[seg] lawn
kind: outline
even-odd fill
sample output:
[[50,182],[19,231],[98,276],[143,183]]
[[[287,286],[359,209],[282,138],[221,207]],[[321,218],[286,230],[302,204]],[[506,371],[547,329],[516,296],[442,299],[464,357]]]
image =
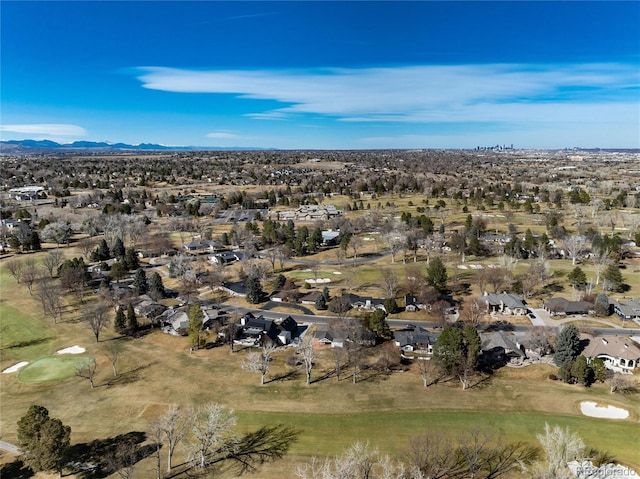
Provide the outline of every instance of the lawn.
[[[535,435],[543,430],[545,422],[567,426],[580,434],[588,445],[611,453],[621,461],[640,470],[640,458],[634,441],[640,422],[640,395],[609,395],[607,385],[596,385],[588,389],[547,380],[548,373],[556,371],[553,366],[543,365],[520,369],[503,369],[463,393],[457,380],[444,381],[424,389],[416,371],[388,374],[372,369],[365,370],[355,385],[346,374],[338,381],[330,375],[333,366],[331,349],[318,350],[311,386],[305,386],[302,371],[294,372],[283,363],[289,352],[281,352],[274,361],[265,386],[259,386],[259,376],[240,369],[247,350],[231,353],[227,346],[189,353],[187,339],[163,334],[157,330],[138,339],[116,339],[112,330],[106,331],[97,344],[89,329],[77,319],[77,313],[70,310],[56,326],[42,316],[39,304],[0,267],[2,325],[8,328],[2,335],[3,369],[21,360],[35,361],[63,347],[77,345],[87,348],[86,354],[97,359],[96,389],[91,389],[87,380],[72,377],[63,382],[24,383],[22,375],[30,372],[0,375],[0,426],[3,440],[15,442],[16,422],[31,404],[41,404],[72,427],[72,439],[74,443],[106,438],[132,431],[147,431],[150,422],[174,403],[185,405],[216,401],[235,409],[241,430],[251,430],[266,424],[285,423],[302,431],[288,458],[259,472],[262,478],[293,477],[295,462],[338,453],[354,441],[367,442],[385,452],[398,453],[407,445],[409,438],[429,429],[445,430],[454,435],[476,425],[515,440],[535,442]],[[579,405],[585,399],[629,409],[631,419],[620,421],[587,418],[581,415]],[[381,277],[381,266],[393,268],[400,276],[408,264],[391,265],[387,257],[359,269],[357,282],[374,290]],[[118,365],[119,377],[114,379],[111,365],[102,351],[111,341],[118,341],[123,349]],[[148,477],[154,465],[148,459],[139,466],[138,478]]]
[[60,381],[71,378],[76,375],[77,369],[82,367],[94,359],[84,355],[79,356],[71,355],[64,355],[62,356],[50,356],[41,358],[20,369],[17,374],[17,378],[20,382],[27,383],[35,383],[51,381]]

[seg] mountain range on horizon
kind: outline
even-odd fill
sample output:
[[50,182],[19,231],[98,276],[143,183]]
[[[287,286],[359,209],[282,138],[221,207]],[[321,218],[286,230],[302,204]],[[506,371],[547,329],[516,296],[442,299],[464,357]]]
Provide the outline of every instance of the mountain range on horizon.
[[70,150],[91,149],[110,150],[161,151],[186,151],[209,150],[265,150],[271,148],[240,147],[242,146],[232,147],[202,146],[171,146],[149,143],[141,143],[137,145],[133,145],[124,143],[115,143],[80,140],[69,143],[59,143],[55,141],[46,139],[40,140],[25,139],[23,140],[4,140],[0,141],[0,149],[6,149],[6,147],[13,147],[17,149],[39,149],[43,150],[52,149],[57,150],[61,149]]

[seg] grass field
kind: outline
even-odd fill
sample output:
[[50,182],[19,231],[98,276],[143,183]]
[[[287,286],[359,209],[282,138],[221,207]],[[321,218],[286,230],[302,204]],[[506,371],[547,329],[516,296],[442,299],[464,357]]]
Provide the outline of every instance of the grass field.
[[76,375],[77,369],[82,367],[88,362],[93,361],[93,358],[86,356],[65,355],[63,356],[50,356],[41,358],[20,369],[17,374],[17,378],[20,382],[27,383],[35,383],[51,381],[60,381],[71,378]]
[[[330,374],[333,367],[330,349],[319,350],[313,374],[314,383],[306,387],[302,371],[293,372],[284,363],[286,352],[281,352],[274,362],[265,386],[259,386],[259,376],[242,370],[240,364],[248,351],[231,353],[226,346],[189,354],[187,339],[166,335],[156,331],[138,339],[118,339],[111,329],[104,332],[98,344],[73,309],[69,309],[56,326],[42,315],[39,303],[0,266],[0,318],[2,326],[0,365],[3,369],[23,360],[36,362],[19,373],[0,375],[0,434],[3,440],[15,443],[16,423],[31,404],[41,404],[72,427],[72,442],[76,443],[111,437],[132,431],[145,431],[152,420],[165,411],[169,404],[199,404],[209,401],[220,402],[235,410],[241,430],[250,430],[266,424],[285,423],[302,431],[287,458],[260,471],[259,478],[294,477],[295,463],[316,456],[336,454],[355,441],[369,442],[382,451],[394,454],[406,447],[410,438],[430,429],[445,430],[454,435],[477,425],[514,440],[535,442],[535,435],[543,431],[545,422],[567,426],[580,434],[589,446],[608,452],[622,462],[640,470],[640,455],[635,438],[640,427],[640,395],[609,395],[607,385],[595,385],[589,389],[548,380],[548,374],[557,370],[552,366],[542,365],[521,369],[503,369],[463,393],[457,381],[440,382],[424,389],[416,370],[385,375],[373,369],[365,370],[356,385],[345,375],[339,382]],[[24,382],[40,368],[37,359],[50,356],[58,349],[73,345],[85,346],[87,355],[96,359],[98,367],[95,390],[84,379],[71,377],[63,382]],[[349,278],[349,268],[334,268],[343,271],[341,287],[352,283],[361,291],[375,291],[382,276],[382,268],[388,267],[401,275],[410,264],[391,264],[387,257],[358,269],[357,278]],[[581,415],[579,405],[585,399],[628,409],[631,418],[622,421],[588,418]],[[123,351],[118,363],[119,377],[114,379],[111,365],[102,351],[111,341],[120,342]],[[149,477],[154,465],[148,460],[141,463],[136,478]]]

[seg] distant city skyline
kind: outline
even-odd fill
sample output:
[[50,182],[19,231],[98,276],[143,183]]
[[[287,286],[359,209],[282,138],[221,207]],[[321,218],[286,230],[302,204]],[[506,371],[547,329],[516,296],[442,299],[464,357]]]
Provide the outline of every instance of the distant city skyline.
[[308,2],[139,1],[121,2],[2,1],[0,41],[0,137],[4,140],[47,139],[62,143],[82,140],[164,145],[298,149],[469,148],[512,144],[517,148],[640,148],[640,2],[510,2],[506,1]]

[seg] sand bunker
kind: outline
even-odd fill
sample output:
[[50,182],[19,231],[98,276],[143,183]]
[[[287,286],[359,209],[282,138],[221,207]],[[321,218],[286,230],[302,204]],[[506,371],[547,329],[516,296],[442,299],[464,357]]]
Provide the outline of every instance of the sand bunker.
[[81,354],[85,352],[85,348],[78,346],[74,346],[63,349],[57,351],[57,354]]
[[305,282],[311,284],[316,284],[327,283],[331,282],[331,279],[329,278],[320,278],[316,280],[314,279],[306,279]]
[[614,419],[624,419],[628,418],[629,414],[627,410],[610,405],[605,407],[601,406],[598,406],[596,402],[586,401],[581,403],[581,412],[585,415],[591,417]]
[[27,361],[23,361],[3,370],[2,373],[13,373],[17,371],[21,368],[29,364]]

